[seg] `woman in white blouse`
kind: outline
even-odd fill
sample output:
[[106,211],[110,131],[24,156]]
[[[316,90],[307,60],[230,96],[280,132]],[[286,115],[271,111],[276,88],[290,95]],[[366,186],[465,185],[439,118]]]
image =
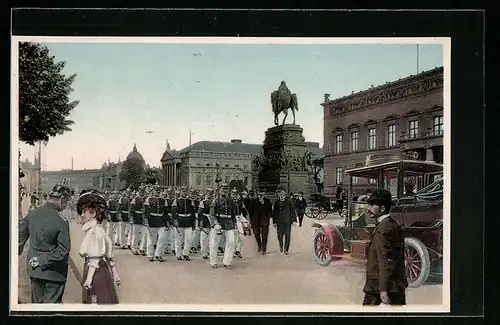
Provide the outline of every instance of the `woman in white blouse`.
[[80,247],[79,253],[85,260],[83,274],[83,303],[115,304],[118,303],[118,298],[116,288],[121,282],[116,270],[114,258],[114,252],[112,242],[102,226],[102,222],[105,218],[106,206],[106,202],[103,196],[96,192],[89,191],[80,195],[77,204],[77,212],[81,217],[81,223],[83,223],[83,229],[86,233]]

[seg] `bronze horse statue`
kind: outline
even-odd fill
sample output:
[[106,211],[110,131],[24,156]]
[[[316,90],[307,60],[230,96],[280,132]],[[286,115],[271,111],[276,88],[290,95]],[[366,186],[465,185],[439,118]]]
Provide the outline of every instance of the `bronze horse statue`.
[[282,81],[279,89],[271,93],[271,100],[272,108],[274,115],[274,122],[277,127],[279,125],[278,118],[279,114],[282,112],[285,114],[282,123],[283,126],[288,115],[288,109],[292,109],[293,119],[293,124],[295,124],[295,111],[298,111],[298,106],[297,95],[294,93],[292,94],[286,85],[285,81]]

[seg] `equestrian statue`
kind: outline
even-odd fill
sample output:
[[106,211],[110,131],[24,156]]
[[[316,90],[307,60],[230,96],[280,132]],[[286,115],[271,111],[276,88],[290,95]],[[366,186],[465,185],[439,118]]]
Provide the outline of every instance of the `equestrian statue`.
[[295,124],[295,111],[298,111],[298,106],[297,95],[289,90],[285,82],[286,81],[281,81],[279,88],[271,93],[271,100],[272,108],[274,115],[274,122],[277,127],[279,125],[278,118],[279,114],[283,111],[284,115],[282,124],[283,126],[288,115],[288,109],[292,109],[293,119],[293,124]]

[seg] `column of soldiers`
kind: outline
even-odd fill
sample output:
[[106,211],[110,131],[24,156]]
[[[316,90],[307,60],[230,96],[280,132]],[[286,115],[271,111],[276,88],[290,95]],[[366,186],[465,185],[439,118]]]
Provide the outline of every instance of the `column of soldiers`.
[[[265,189],[259,189],[255,198],[245,191],[240,193],[235,189],[228,191],[227,186],[221,186],[218,191],[208,188],[205,192],[184,188],[169,188],[163,191],[159,186],[153,187],[141,187],[137,191],[127,190],[119,192],[106,193],[108,204],[108,217],[106,228],[110,237],[116,246],[130,250],[135,255],[145,256],[149,261],[165,262],[165,255],[174,255],[178,261],[191,261],[191,255],[199,252],[202,258],[208,261],[213,268],[218,268],[217,258],[218,254],[223,254],[223,266],[230,270],[233,258],[242,258],[243,241],[242,236],[252,235],[252,230],[256,240],[258,252],[265,256],[267,251],[267,240],[271,218],[279,234],[280,251],[288,254],[290,243],[290,226],[298,221],[302,222],[304,205],[291,198],[287,198],[285,211],[278,201],[273,205],[266,196]],[[284,210],[288,216],[282,216]]]

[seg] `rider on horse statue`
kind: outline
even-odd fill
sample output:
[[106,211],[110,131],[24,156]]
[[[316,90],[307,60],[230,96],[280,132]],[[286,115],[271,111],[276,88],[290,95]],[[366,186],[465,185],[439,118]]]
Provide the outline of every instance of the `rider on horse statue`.
[[275,125],[278,125],[278,116],[282,111],[285,115],[282,124],[284,125],[286,119],[288,115],[288,109],[292,109],[293,119],[293,124],[295,124],[295,111],[298,111],[298,103],[296,93],[292,94],[286,85],[285,81],[281,81],[279,88],[271,93],[271,99],[272,107],[274,115],[274,121]]

